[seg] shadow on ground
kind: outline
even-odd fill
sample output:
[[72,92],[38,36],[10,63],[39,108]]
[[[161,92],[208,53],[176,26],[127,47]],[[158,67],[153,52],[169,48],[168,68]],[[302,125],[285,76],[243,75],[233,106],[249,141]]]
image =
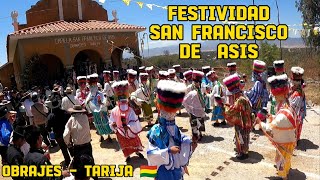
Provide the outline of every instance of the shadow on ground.
[[120,145],[119,145],[117,140],[116,138],[112,138],[112,142],[108,142],[110,141],[107,139],[101,142],[100,145],[101,148],[111,149],[115,149],[115,151],[119,151],[120,149]]
[[210,143],[214,141],[215,138],[211,135],[204,135],[201,140],[202,141],[198,141],[198,143],[202,144],[206,143]]
[[[288,174],[288,179],[293,180],[304,180],[306,179],[306,175],[302,172],[297,169],[290,169],[289,176]],[[281,180],[282,178],[274,176],[270,176],[272,177],[266,177],[267,179],[272,180]]]
[[230,160],[235,161],[233,162],[238,162],[248,164],[255,164],[259,162],[263,159],[265,158],[260,154],[260,153],[252,151],[249,151],[249,158],[244,160],[240,160],[235,157],[230,158]]
[[183,132],[188,132],[188,129],[184,129],[183,127],[179,127],[180,131]]
[[306,178],[306,177],[305,173],[302,172],[297,169],[290,169],[290,170],[289,174],[288,179],[293,180],[305,180]]
[[319,146],[315,144],[311,141],[307,139],[302,139],[299,141],[299,145],[295,148],[298,150],[305,151],[309,149],[319,149]]
[[189,117],[189,114],[187,112],[183,112],[180,114],[175,115],[178,117]]
[[133,169],[140,168],[141,165],[148,165],[148,161],[144,158],[142,159],[134,154],[133,157],[132,156],[130,162],[127,163],[127,165],[132,165],[133,167]]

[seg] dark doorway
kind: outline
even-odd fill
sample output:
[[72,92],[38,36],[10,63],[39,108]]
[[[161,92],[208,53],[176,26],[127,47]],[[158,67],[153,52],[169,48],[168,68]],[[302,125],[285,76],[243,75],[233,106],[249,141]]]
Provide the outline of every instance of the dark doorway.
[[39,61],[36,62],[32,65],[32,69],[30,73],[30,83],[33,85],[43,86],[44,85],[52,85],[57,80],[61,81],[62,79],[63,81],[64,73],[64,66],[60,59],[57,56],[50,54],[39,55]]
[[102,60],[100,54],[97,52],[93,50],[82,50],[84,51],[80,51],[76,56],[73,63],[75,72],[76,72],[76,76],[85,76],[94,73],[101,73],[101,68],[103,68],[102,64]]

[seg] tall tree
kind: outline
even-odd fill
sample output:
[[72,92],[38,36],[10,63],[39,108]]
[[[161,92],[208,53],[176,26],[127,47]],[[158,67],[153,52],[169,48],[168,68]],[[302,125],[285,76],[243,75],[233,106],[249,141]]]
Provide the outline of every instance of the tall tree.
[[302,13],[303,22],[304,26],[303,26],[306,31],[311,33],[302,33],[301,35],[304,40],[304,41],[307,46],[316,47],[320,46],[320,37],[319,33],[315,34],[314,32],[313,34],[313,30],[316,26],[315,24],[319,25],[320,21],[320,1],[318,0],[296,0],[296,6],[298,9],[298,11]]

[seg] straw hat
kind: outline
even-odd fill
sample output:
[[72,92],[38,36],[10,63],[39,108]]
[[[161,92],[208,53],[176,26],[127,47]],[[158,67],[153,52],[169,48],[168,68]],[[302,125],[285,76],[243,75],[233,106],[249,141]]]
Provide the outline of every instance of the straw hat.
[[73,108],[69,108],[68,111],[68,112],[73,113],[82,113],[86,112],[85,108],[84,110],[81,105],[74,105]]
[[74,90],[70,87],[66,87],[66,90],[63,92],[68,93],[72,93],[73,91]]
[[4,100],[3,100],[0,102],[0,106],[4,106],[10,104],[10,101]]

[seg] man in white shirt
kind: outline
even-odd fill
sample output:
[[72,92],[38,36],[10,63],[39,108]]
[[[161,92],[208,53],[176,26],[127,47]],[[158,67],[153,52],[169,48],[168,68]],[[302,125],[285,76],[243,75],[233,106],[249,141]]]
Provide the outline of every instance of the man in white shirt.
[[73,94],[73,91],[71,87],[67,87],[65,91],[66,95],[66,96],[62,98],[61,109],[66,111],[71,108],[75,105],[80,105],[80,103],[75,97]]
[[109,71],[103,71],[104,82],[104,86],[103,93],[106,97],[110,103],[108,109],[110,110],[115,106],[114,97],[114,93],[112,89],[110,81],[111,79],[111,72]]
[[201,92],[201,81],[204,75],[204,73],[199,71],[193,71],[193,80],[194,82],[192,86],[192,90],[185,96],[182,104],[190,115],[190,123],[193,130],[192,131],[194,132],[192,132],[195,136],[196,139],[200,141],[202,137],[202,133],[200,133],[205,131],[205,127],[204,118],[206,114],[205,111],[205,104],[203,95]]
[[31,108],[34,103],[33,102],[31,99],[31,93],[29,92],[28,91],[22,99],[24,99],[23,103],[21,104],[23,105],[25,109],[26,115],[28,118],[29,119],[28,124],[31,125],[33,124],[33,115],[31,111]]
[[71,115],[65,127],[65,129],[63,135],[64,140],[67,145],[73,144],[74,150],[74,157],[79,156],[82,154],[86,154],[92,157],[93,157],[92,153],[91,136],[90,131],[90,127],[87,115],[85,114],[86,110],[81,107],[83,106],[77,105],[76,105],[72,108],[68,109],[68,111]]

